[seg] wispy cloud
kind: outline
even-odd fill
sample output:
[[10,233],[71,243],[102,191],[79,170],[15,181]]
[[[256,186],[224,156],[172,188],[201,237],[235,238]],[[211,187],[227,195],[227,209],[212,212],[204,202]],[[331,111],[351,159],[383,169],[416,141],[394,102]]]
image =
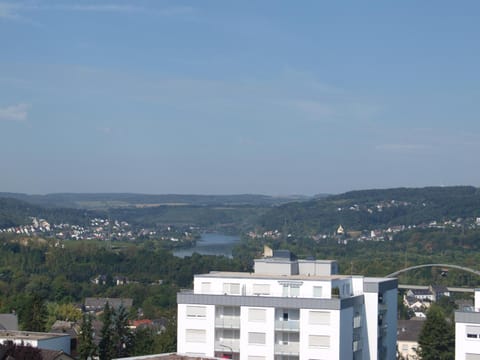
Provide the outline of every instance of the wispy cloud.
[[30,2],[24,2],[0,1],[0,19],[19,20],[27,20],[24,13],[39,11],[57,11],[103,13],[146,13],[155,14],[163,16],[173,16],[190,14],[194,12],[194,8],[187,6],[153,7],[140,6],[138,2],[126,3],[113,2],[101,4],[95,3],[80,3],[58,2],[54,3]]
[[23,6],[18,4],[7,2],[0,2],[0,19],[18,20],[21,19],[19,12],[22,7]]
[[87,12],[117,12],[127,13],[145,11],[146,9],[142,7],[134,5],[124,4],[119,4],[112,3],[108,4],[60,4],[47,6],[43,7],[46,9],[70,11]]
[[12,105],[6,107],[0,108],[0,121],[17,121],[19,122],[26,121],[28,117],[28,110],[31,106],[29,104],[21,103],[20,104]]

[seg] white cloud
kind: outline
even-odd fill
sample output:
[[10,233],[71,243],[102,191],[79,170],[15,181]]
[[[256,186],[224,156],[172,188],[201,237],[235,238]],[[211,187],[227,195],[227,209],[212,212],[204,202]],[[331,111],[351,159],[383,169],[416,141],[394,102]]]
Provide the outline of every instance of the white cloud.
[[20,104],[12,105],[6,107],[0,108],[0,121],[26,121],[28,116],[28,110],[31,106],[29,104],[21,103]]
[[0,2],[0,19],[17,19],[19,18],[18,11],[21,7],[17,4],[10,3],[6,2]]

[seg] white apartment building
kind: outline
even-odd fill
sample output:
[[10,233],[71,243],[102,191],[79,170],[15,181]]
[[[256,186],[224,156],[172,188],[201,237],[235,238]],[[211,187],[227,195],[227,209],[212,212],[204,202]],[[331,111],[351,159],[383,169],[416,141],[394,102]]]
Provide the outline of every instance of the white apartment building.
[[474,309],[471,311],[455,311],[455,360],[480,360],[480,289],[475,289]]
[[195,275],[193,291],[183,291],[177,294],[178,309],[177,350],[179,354],[202,357],[220,357],[238,360],[308,360],[361,359],[366,360],[395,359],[397,326],[397,279],[339,275],[336,261],[298,260],[287,251],[274,251],[272,256],[254,260],[254,273],[228,272],[212,272],[205,274]]

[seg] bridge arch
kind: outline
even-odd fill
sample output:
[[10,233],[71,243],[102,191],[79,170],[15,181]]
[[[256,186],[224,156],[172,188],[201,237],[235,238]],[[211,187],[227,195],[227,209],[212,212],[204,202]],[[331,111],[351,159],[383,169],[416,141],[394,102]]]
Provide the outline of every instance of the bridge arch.
[[480,276],[480,271],[475,270],[467,267],[457,265],[449,264],[421,264],[423,265],[418,265],[405,268],[402,269],[387,275],[385,276],[389,278],[391,277],[395,277],[400,274],[411,270],[427,267],[441,267],[448,268],[457,269],[475,274],[476,275]]

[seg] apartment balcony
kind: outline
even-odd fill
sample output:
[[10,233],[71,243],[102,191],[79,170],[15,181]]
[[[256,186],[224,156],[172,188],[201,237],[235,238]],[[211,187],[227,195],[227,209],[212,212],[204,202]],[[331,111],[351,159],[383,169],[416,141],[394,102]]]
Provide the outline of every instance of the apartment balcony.
[[300,326],[300,321],[298,320],[276,320],[275,323],[275,330],[278,331],[299,331]]
[[275,344],[274,350],[275,354],[283,354],[298,355],[299,353],[299,342],[289,342],[287,343],[279,343]]
[[222,352],[227,352],[236,353],[240,352],[240,340],[238,339],[224,339],[220,340],[216,340],[215,343],[215,351]]
[[215,327],[218,328],[240,329],[240,317],[236,316],[225,316],[221,317],[216,317],[215,320]]
[[353,352],[354,352],[362,350],[363,346],[362,348],[362,342],[360,341],[354,341],[353,344],[353,350],[352,348]]

